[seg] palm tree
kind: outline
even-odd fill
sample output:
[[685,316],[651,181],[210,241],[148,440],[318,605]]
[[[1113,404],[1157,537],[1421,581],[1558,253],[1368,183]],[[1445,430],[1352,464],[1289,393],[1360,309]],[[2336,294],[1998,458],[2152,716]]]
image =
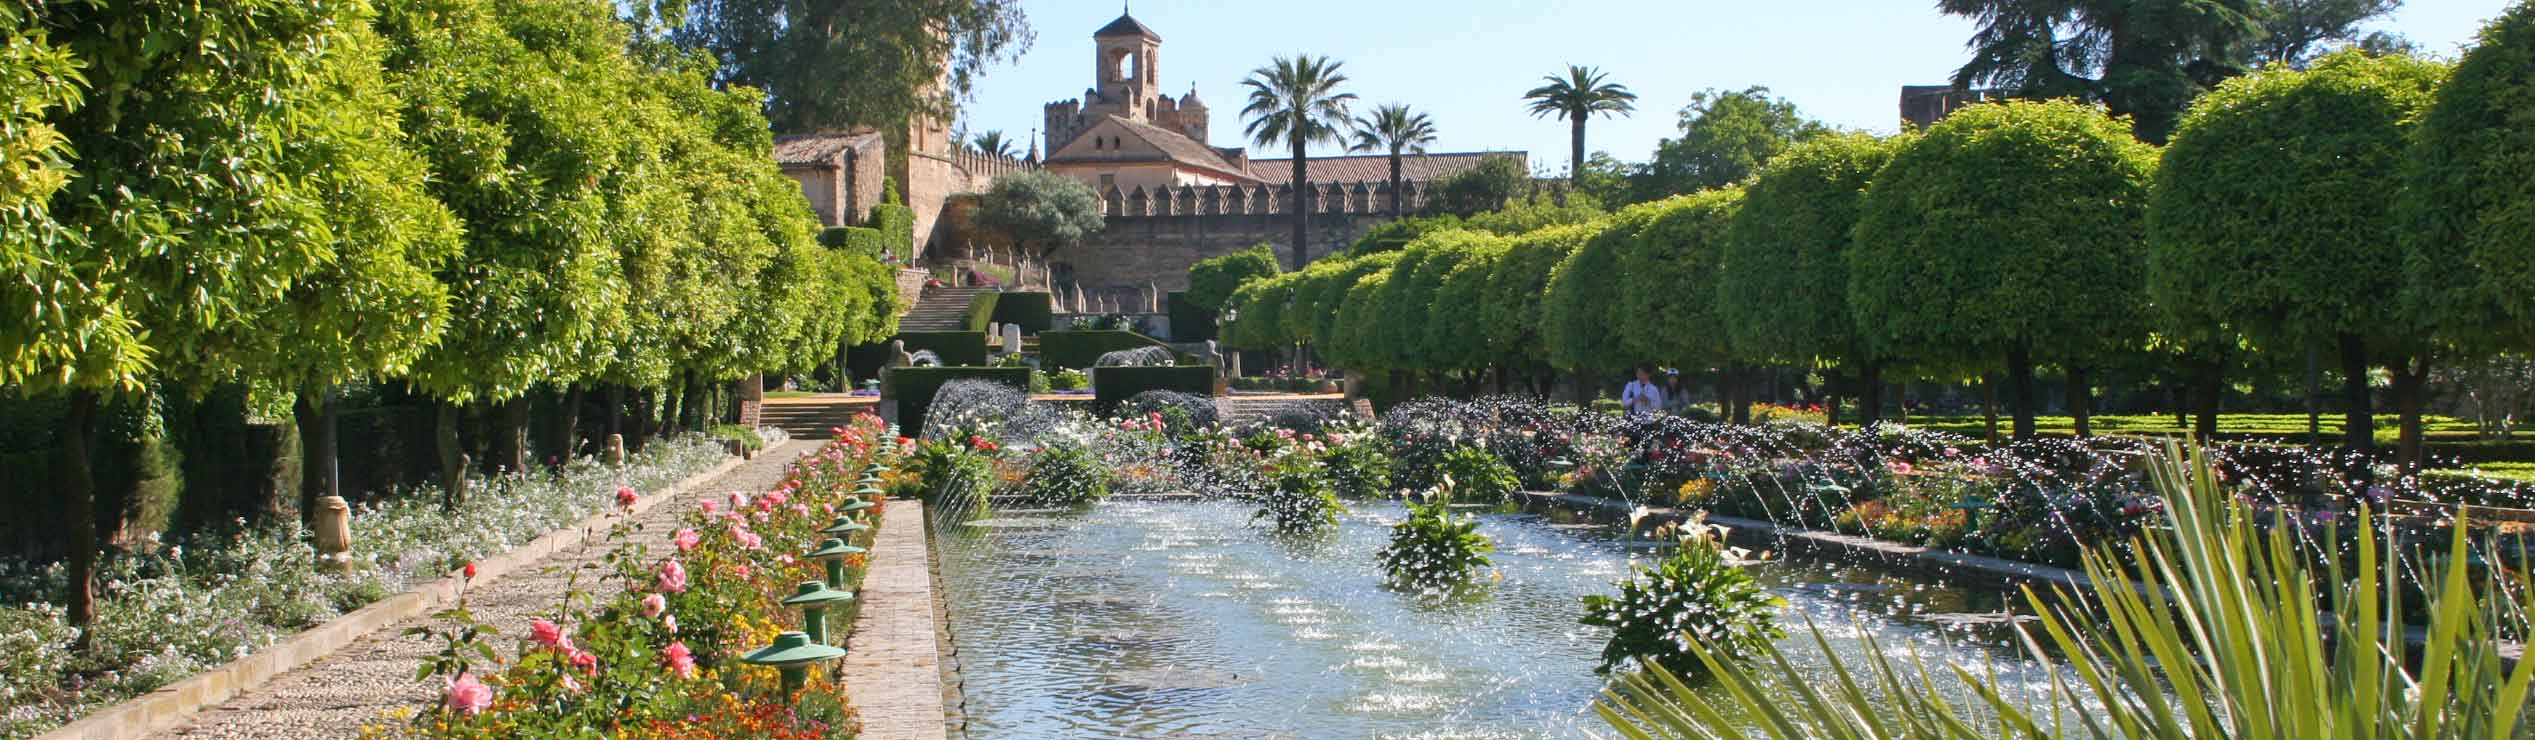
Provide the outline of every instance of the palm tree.
[[1543,76],[1550,83],[1526,92],[1523,99],[1531,101],[1530,111],[1535,117],[1554,116],[1570,121],[1571,128],[1571,183],[1580,186],[1585,158],[1585,138],[1586,120],[1595,113],[1625,116],[1634,112],[1633,102],[1638,97],[1622,84],[1606,82],[1606,76],[1597,69],[1570,64],[1566,77]]
[[1307,229],[1310,208],[1306,201],[1306,157],[1309,144],[1339,142],[1349,122],[1348,106],[1357,96],[1335,90],[1348,79],[1340,72],[1342,63],[1323,56],[1300,55],[1295,57],[1275,57],[1270,64],[1253,70],[1243,84],[1250,89],[1241,115],[1248,119],[1245,130],[1259,146],[1288,145],[1292,155],[1291,184],[1295,199],[1292,205],[1293,270],[1301,270],[1308,260]]
[[969,144],[982,153],[1003,157],[1018,157],[1014,150],[1014,143],[1006,139],[1000,130],[990,130],[973,137]]
[[1396,220],[1402,215],[1402,153],[1424,154],[1428,145],[1436,141],[1437,131],[1428,115],[1412,111],[1406,104],[1392,103],[1377,107],[1371,116],[1355,118],[1353,125],[1353,141],[1348,150],[1357,152],[1387,151],[1390,165],[1390,216]]

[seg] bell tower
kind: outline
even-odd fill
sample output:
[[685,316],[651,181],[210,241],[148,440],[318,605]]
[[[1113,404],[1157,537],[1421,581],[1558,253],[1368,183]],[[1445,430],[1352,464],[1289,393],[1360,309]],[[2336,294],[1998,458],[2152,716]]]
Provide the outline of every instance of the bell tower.
[[1094,33],[1097,89],[1104,102],[1117,106],[1120,113],[1129,118],[1149,120],[1158,90],[1158,52],[1162,37],[1125,13]]

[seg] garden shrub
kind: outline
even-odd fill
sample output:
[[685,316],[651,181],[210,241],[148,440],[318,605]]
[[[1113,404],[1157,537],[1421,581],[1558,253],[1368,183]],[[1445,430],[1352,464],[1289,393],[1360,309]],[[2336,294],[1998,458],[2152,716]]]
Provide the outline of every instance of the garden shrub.
[[1102,367],[1090,371],[1095,393],[1094,407],[1097,413],[1108,414],[1130,399],[1152,392],[1164,391],[1206,398],[1211,397],[1217,372],[1214,367],[1200,366],[1145,367]]
[[1109,492],[1108,472],[1094,455],[1080,444],[1069,441],[1054,441],[1040,446],[1029,454],[1026,477],[1021,490],[1022,499],[1034,505],[1067,506],[1094,502],[1106,497]]
[[990,320],[997,323],[1018,325],[1025,335],[1036,335],[1053,329],[1053,309],[1052,296],[1045,292],[1019,292],[1008,291],[1000,293]]
[[1305,534],[1318,532],[1335,525],[1338,517],[1345,509],[1324,471],[1306,456],[1290,455],[1277,460],[1269,474],[1267,487],[1259,493],[1261,507],[1253,516],[1253,520],[1266,520],[1279,534]]
[[1429,593],[1440,592],[1468,584],[1480,570],[1492,565],[1487,555],[1494,550],[1493,541],[1475,531],[1479,522],[1473,517],[1456,515],[1450,509],[1451,495],[1435,495],[1429,503],[1408,502],[1410,517],[1393,526],[1391,540],[1376,556],[1394,587]]
[[1168,322],[1169,336],[1174,342],[1198,342],[1220,339],[1219,329],[1221,311],[1194,305],[1185,292],[1170,292],[1165,294],[1165,310]]
[[1002,384],[1027,393],[1030,369],[1025,367],[915,367],[891,369],[888,375],[888,397],[896,402],[899,427],[911,435],[919,435],[925,432],[926,414],[932,401],[943,385],[958,380],[984,380]]
[[1331,441],[1321,461],[1338,495],[1350,498],[1372,498],[1384,496],[1390,489],[1392,460],[1385,450],[1385,442],[1380,436],[1369,431],[1357,432],[1351,430],[1347,432],[1333,432],[1328,435]]
[[1090,388],[1090,380],[1088,374],[1078,369],[1060,367],[1048,375],[1049,389],[1061,391],[1072,390],[1082,390]]
[[1511,500],[1520,489],[1521,483],[1515,471],[1487,449],[1470,445],[1458,445],[1445,454],[1438,467],[1443,480],[1433,484],[1447,487],[1455,497],[1474,502],[1493,503]]
[[751,451],[762,450],[766,445],[764,438],[754,429],[734,424],[716,424],[704,432],[712,438],[728,442],[739,442],[744,449]]
[[1105,353],[1149,346],[1169,346],[1157,339],[1130,331],[1069,329],[1043,332],[1039,336],[1039,354],[1044,365],[1068,368],[1092,368]]
[[1594,595],[1585,597],[1582,624],[1610,629],[1614,632],[1602,652],[1601,672],[1633,662],[1655,664],[1685,677],[1706,676],[1707,670],[1685,645],[1693,640],[1713,656],[1730,659],[1759,655],[1783,635],[1776,614],[1785,603],[1730,560],[1737,552],[1717,541],[1714,535],[1704,531],[1683,538],[1679,547],[1652,568],[1634,566],[1634,577],[1618,583],[1618,596]]
[[1270,244],[1262,242],[1246,249],[1198,261],[1187,270],[1188,288],[1183,294],[1192,307],[1211,312],[1222,309],[1241,285],[1254,280],[1271,277],[1279,273],[1278,262]]

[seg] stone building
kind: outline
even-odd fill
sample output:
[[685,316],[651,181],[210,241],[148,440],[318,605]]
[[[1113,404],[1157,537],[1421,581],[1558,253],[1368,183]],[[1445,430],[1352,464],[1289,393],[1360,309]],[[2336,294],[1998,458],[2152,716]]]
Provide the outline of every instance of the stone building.
[[781,136],[776,138],[772,154],[783,172],[798,182],[824,227],[861,225],[882,194],[886,150],[880,132],[866,130],[848,133],[819,133]]
[[2003,91],[1992,89],[1959,89],[1949,85],[1906,85],[1901,88],[1899,103],[1900,120],[1909,128],[1922,129],[1929,127],[1954,111],[1975,104],[2003,100],[2009,97]]
[[[1107,215],[1106,229],[1085,243],[1056,254],[1050,266],[1060,281],[1075,282],[1094,294],[1136,295],[1155,286],[1168,291],[1184,287],[1186,268],[1195,261],[1265,242],[1290,242],[1291,159],[1252,159],[1246,149],[1209,144],[1209,108],[1193,86],[1177,98],[1162,91],[1160,71],[1161,35],[1127,14],[1093,32],[1094,84],[1079,97],[1044,105],[1044,168],[1090,185],[1101,195]],[[1333,253],[1385,218],[1391,199],[1388,155],[1313,157],[1306,160],[1307,201],[1312,212],[1311,256]],[[1469,169],[1488,156],[1526,157],[1523,152],[1458,152],[1413,155],[1403,158],[1402,210],[1415,211],[1430,182]]]

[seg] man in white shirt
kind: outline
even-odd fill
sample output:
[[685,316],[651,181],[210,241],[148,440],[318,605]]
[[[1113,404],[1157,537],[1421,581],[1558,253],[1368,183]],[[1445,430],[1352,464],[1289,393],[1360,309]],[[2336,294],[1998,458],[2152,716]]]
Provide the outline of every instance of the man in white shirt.
[[1652,415],[1664,409],[1664,391],[1652,378],[1651,367],[1641,365],[1636,370],[1636,378],[1624,387],[1620,400],[1623,410],[1632,415]]

